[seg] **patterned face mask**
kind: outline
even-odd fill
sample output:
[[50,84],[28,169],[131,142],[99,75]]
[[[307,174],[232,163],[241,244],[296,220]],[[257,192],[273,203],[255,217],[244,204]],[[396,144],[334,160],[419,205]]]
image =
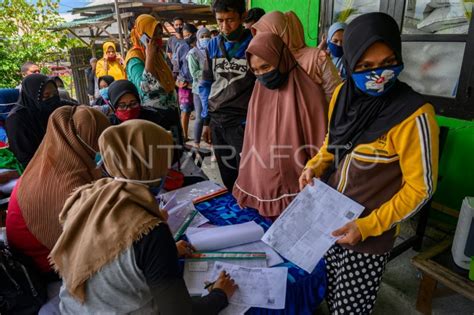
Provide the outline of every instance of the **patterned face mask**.
[[387,67],[382,67],[361,72],[357,72],[352,74],[352,78],[357,88],[362,91],[362,92],[371,96],[380,96],[386,93],[395,83],[404,66],[402,65],[391,66]]

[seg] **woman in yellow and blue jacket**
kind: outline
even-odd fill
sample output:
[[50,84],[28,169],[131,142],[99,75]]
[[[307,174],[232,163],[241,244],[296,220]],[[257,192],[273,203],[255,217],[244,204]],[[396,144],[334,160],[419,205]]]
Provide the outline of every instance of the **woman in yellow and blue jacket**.
[[339,238],[337,242],[325,255],[328,278],[328,292],[327,299],[331,314],[370,314],[373,308],[386,263],[397,234],[397,224],[415,214],[432,196],[436,188],[438,168],[438,139],[439,129],[436,122],[433,106],[425,102],[423,97],[397,78],[403,68],[400,31],[393,18],[383,13],[369,13],[354,19],[347,28],[344,35],[344,49],[345,67],[348,73],[348,79],[336,89],[331,101],[329,111],[329,129],[324,143],[318,154],[308,162],[300,178],[300,187],[311,184],[313,177],[321,178],[334,188],[364,206],[365,210],[359,218],[334,231],[333,235]]

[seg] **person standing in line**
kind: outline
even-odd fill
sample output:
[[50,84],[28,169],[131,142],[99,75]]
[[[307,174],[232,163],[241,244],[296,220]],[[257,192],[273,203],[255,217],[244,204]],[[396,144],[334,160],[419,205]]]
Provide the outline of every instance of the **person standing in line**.
[[204,140],[209,143],[210,139],[209,121],[207,112],[202,112],[202,104],[199,95],[199,84],[202,79],[202,73],[206,56],[206,50],[211,38],[211,32],[205,27],[201,27],[197,33],[197,42],[196,47],[192,48],[187,57],[190,72],[193,79],[192,91],[193,93],[194,105],[196,113],[196,118],[194,130],[194,146],[199,148],[202,136],[204,132]]
[[126,79],[127,77],[124,65],[124,62],[121,56],[117,54],[115,44],[111,42],[105,42],[103,45],[103,58],[97,62],[96,71],[96,77],[99,78],[103,76],[108,75],[112,76],[116,80]]
[[89,64],[90,62],[90,67],[86,69],[87,87],[87,93],[89,97],[90,102],[91,106],[95,100],[99,97],[98,79],[96,76],[96,72],[97,58],[94,57],[90,59]]
[[174,56],[176,64],[178,65],[179,71],[176,83],[178,87],[178,99],[181,112],[181,123],[183,128],[183,132],[186,143],[188,140],[189,121],[191,113],[194,109],[193,95],[192,90],[193,78],[190,72],[187,57],[189,52],[196,44],[197,39],[196,36],[197,28],[192,24],[186,23],[183,28],[183,34],[185,42],[178,47]]
[[244,21],[244,27],[247,29],[251,29],[254,24],[259,21],[261,17],[265,15],[265,10],[261,8],[253,8],[249,10],[247,16]]
[[170,37],[167,42],[166,48],[165,50],[168,58],[171,62],[172,66],[171,69],[176,80],[179,72],[179,68],[176,62],[174,62],[176,52],[178,48],[181,44],[185,42],[183,36],[183,28],[185,23],[183,18],[179,17],[175,17],[173,20],[173,26],[175,30],[176,35]]
[[209,110],[212,141],[221,176],[225,186],[231,191],[237,178],[247,116],[248,105],[255,83],[255,77],[249,68],[245,53],[252,38],[251,31],[244,29],[242,24],[244,19],[246,2],[242,0],[217,0],[213,2],[212,8],[222,33],[210,41],[206,53],[206,58],[203,71],[203,79],[199,88],[203,111]]

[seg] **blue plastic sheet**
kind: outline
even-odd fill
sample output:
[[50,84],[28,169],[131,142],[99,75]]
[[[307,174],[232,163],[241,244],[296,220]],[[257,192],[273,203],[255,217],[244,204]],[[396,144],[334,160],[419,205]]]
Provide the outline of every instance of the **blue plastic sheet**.
[[[324,298],[327,286],[325,265],[323,260],[321,260],[311,275],[288,261],[278,266],[283,266],[288,267],[288,278],[286,300],[286,305],[284,310],[275,310],[256,308],[252,308],[245,314],[260,315],[312,315]],[[222,226],[227,225],[236,224],[254,221],[260,225],[266,230],[271,226],[271,221],[260,216],[256,210],[248,208],[242,209],[238,206],[231,193],[226,194],[195,205],[196,209],[209,219],[211,224]]]

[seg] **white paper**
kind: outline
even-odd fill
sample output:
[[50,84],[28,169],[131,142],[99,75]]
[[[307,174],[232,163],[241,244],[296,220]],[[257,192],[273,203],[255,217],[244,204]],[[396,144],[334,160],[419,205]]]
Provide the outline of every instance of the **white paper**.
[[185,234],[189,237],[189,235],[190,235],[198,233],[211,229],[218,227],[219,226],[207,225],[203,227],[188,227]]
[[267,266],[270,267],[283,263],[284,261],[275,250],[274,250],[269,246],[261,241],[250,243],[233,247],[226,248],[219,251],[226,252],[265,252],[267,257]]
[[[204,288],[206,283],[216,281],[217,277],[213,278],[212,272],[214,264],[219,260],[206,260],[193,259],[189,260],[185,260],[184,270],[183,277],[187,288],[190,295],[195,296],[199,296],[204,295],[208,293],[207,289]],[[232,263],[240,266],[251,267],[266,267],[266,261],[263,259],[231,259]]]
[[[178,205],[178,203],[176,199],[176,193],[174,193],[166,203],[162,207],[163,210],[169,211]],[[162,199],[163,203],[165,202]]]
[[265,234],[263,228],[253,221],[245,223],[218,227],[210,229],[197,233],[188,235],[189,242],[199,251],[214,251],[257,241]]
[[[178,205],[167,212],[169,216],[167,222],[173,235],[177,232],[189,216],[195,211],[197,211],[194,206],[192,202],[187,202]],[[210,221],[198,212],[189,226],[197,227]]]
[[209,181],[204,181],[188,186],[169,192],[159,195],[158,199],[166,204],[174,198],[176,203],[180,203],[190,201],[192,202],[194,199],[214,193],[225,188],[212,181],[208,180]]
[[310,273],[312,272],[320,260],[337,239],[331,235],[332,232],[358,217],[362,212],[364,207],[318,180],[314,180],[314,186],[307,185],[303,191],[295,198],[265,234],[262,240],[273,248],[281,255],[301,268]]
[[250,308],[250,307],[242,305],[230,304],[228,306],[221,311],[220,310],[219,315],[244,315]]
[[222,262],[215,262],[212,272],[212,278],[216,278],[224,270],[228,273],[238,286],[238,288],[228,301],[233,304],[272,309],[284,309],[285,305],[288,269],[285,267],[263,268],[250,268]]

